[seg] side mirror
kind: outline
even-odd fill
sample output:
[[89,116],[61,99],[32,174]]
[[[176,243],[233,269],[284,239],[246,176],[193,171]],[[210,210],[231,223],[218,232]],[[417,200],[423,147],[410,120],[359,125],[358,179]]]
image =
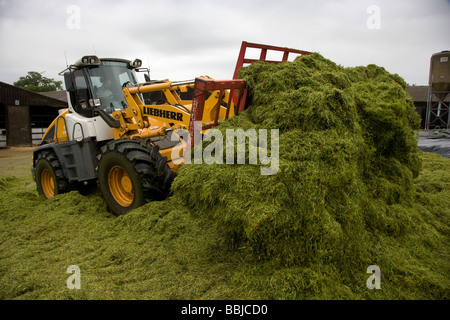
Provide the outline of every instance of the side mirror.
[[71,72],[67,72],[65,73],[64,74],[64,80],[65,86],[67,91],[72,92],[76,91],[75,90],[75,89],[72,78]]
[[145,80],[146,82],[150,82],[151,81],[150,78],[150,72],[149,68],[145,68],[139,67],[134,69],[136,70],[134,71],[139,72],[145,72],[144,75]]
[[89,99],[89,106],[93,108],[100,106],[101,106],[101,99],[95,98],[97,99]]

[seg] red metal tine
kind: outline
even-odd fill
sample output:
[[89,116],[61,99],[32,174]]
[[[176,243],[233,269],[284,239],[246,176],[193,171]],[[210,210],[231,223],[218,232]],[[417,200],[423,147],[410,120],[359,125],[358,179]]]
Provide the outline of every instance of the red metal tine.
[[189,127],[189,131],[190,143],[191,148],[194,147],[196,141],[194,141],[195,135],[195,128],[194,123],[197,121],[202,121],[203,115],[204,106],[206,98],[206,94],[207,80],[197,77],[195,80],[194,91],[194,95],[192,103],[191,116]]
[[266,48],[262,48],[261,51],[260,57],[259,60],[261,61],[265,61],[266,59],[267,50]]

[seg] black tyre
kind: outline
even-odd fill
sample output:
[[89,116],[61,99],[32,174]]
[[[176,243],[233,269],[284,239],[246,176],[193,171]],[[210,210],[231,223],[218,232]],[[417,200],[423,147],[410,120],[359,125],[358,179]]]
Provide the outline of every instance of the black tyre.
[[160,155],[159,149],[148,141],[144,140],[119,139],[110,142],[101,148],[99,157],[98,174],[98,182],[102,195],[111,211],[116,215],[121,215],[148,202],[156,200],[163,200],[168,196],[174,173],[167,165],[167,158]]
[[55,154],[51,151],[44,151],[39,153],[36,160],[36,180],[37,190],[39,194],[47,198],[51,198],[55,195],[64,193],[69,191],[69,182],[65,177],[62,170],[61,165],[58,159]]

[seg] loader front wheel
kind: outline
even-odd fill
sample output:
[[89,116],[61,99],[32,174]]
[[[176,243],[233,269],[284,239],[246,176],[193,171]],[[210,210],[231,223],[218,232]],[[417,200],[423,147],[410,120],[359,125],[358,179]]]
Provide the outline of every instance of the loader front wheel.
[[123,207],[127,207],[131,205],[134,200],[134,191],[133,183],[129,175],[125,169],[120,166],[113,166],[108,173],[108,183],[111,194],[116,202]]
[[112,141],[103,147],[102,147],[99,161],[98,172],[98,182],[102,195],[113,214],[117,215],[121,215],[150,201],[163,199],[168,195],[173,175],[166,162],[167,158],[160,155],[157,148],[141,140],[120,139]]

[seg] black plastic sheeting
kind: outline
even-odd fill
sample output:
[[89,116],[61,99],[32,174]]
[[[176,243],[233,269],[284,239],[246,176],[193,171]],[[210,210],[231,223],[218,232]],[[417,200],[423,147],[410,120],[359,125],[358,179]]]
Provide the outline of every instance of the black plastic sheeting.
[[433,131],[420,131],[418,139],[418,148],[424,152],[428,152],[440,154],[446,158],[450,158],[450,130],[437,130]]

